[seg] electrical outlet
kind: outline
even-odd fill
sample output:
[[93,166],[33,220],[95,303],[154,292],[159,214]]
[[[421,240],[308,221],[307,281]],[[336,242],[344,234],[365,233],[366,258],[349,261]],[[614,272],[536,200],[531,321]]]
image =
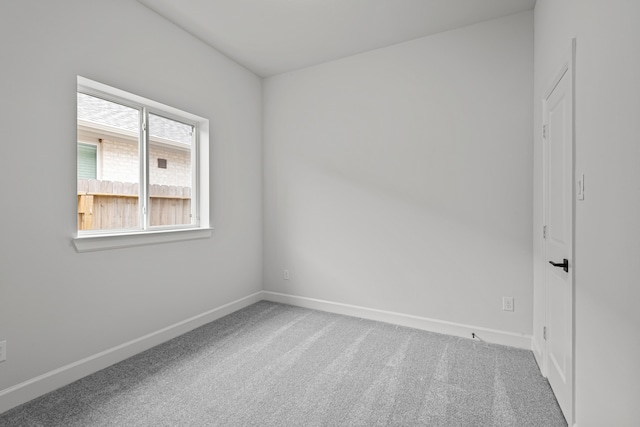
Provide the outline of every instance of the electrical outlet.
[[286,270],[286,268],[283,272],[283,279],[285,280],[289,280],[290,275],[289,274],[289,270]]
[[512,297],[503,297],[503,310],[506,311],[514,311],[514,298]]
[[6,360],[7,356],[6,348],[7,346],[6,340],[2,341],[0,341],[0,362],[2,362]]

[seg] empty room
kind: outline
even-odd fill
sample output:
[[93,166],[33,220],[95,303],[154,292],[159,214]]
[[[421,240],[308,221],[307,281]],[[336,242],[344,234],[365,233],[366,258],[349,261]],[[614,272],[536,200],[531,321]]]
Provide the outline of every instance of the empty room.
[[640,426],[640,337],[640,168],[640,1],[633,0],[0,0],[0,167],[2,210],[0,229],[0,426],[353,426]]

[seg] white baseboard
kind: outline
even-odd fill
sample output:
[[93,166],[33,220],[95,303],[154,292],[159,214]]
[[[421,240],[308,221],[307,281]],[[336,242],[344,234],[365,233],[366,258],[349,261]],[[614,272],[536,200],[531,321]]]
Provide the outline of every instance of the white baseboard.
[[121,361],[125,359],[183,334],[261,300],[263,292],[257,292],[250,295],[192,317],[141,337],[64,366],[0,391],[0,414],[14,407],[59,388]]
[[532,345],[532,336],[451,322],[405,314],[334,302],[267,291],[262,291],[263,300],[282,303],[334,313],[394,324],[444,334],[468,338],[472,338],[472,333],[476,334],[482,341],[490,343],[530,350]]

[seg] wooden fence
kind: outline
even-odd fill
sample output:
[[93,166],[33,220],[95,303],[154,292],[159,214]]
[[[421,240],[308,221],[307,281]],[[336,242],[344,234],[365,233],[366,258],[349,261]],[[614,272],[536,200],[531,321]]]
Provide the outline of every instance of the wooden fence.
[[[139,191],[139,184],[97,180],[78,179],[78,230],[116,229],[137,228],[139,219],[138,207]],[[191,188],[185,187],[158,185],[150,185],[149,189],[150,207],[149,205],[150,222],[152,226],[186,224],[191,224]]]

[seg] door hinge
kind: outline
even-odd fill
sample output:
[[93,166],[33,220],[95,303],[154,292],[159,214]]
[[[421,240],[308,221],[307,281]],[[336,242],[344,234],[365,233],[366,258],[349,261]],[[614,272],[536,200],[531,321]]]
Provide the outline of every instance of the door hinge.
[[142,125],[143,131],[147,131],[147,127],[145,126],[147,126],[146,122],[143,122]]
[[547,233],[547,226],[545,226],[547,225],[543,226],[543,239],[546,239]]
[[544,327],[543,328],[543,340],[547,340],[547,330],[546,326]]
[[547,126],[545,123],[543,126],[542,132],[544,140],[545,139],[547,138]]

